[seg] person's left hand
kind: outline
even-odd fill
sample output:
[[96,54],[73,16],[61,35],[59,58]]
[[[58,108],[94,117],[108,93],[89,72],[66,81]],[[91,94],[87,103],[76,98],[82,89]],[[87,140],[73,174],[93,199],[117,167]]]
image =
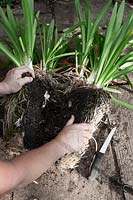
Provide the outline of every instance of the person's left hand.
[[88,141],[92,138],[92,135],[94,131],[94,126],[93,124],[83,123],[74,123],[75,118],[76,117],[72,116],[71,117],[59,134],[58,134],[54,140],[56,143],[60,144],[61,150],[65,155],[66,153],[69,154],[75,152],[81,152],[79,151],[83,149],[82,148],[88,145]]
[[[26,84],[32,82],[35,77],[34,71],[29,68],[24,66],[25,67],[14,68],[7,73],[6,77],[3,81],[2,83],[4,88],[5,88],[6,95],[7,94],[15,93],[17,92]],[[27,77],[22,77],[23,74],[28,72],[29,74],[30,72],[31,77],[25,76]]]

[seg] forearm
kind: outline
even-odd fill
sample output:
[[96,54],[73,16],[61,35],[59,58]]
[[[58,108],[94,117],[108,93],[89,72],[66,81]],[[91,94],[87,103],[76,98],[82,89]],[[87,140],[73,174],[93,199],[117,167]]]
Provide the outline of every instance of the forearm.
[[65,154],[65,152],[64,148],[61,148],[60,144],[56,143],[55,140],[54,140],[41,147],[25,153],[20,156],[16,157],[16,158],[9,162],[4,162],[0,163],[0,167],[2,167],[3,171],[1,169],[0,175],[1,181],[5,183],[0,187],[0,194],[2,194],[11,190],[19,186],[23,186],[28,184],[35,180],[39,177],[56,161]]
[[35,149],[24,154],[16,158],[9,162],[6,162],[0,161],[0,182],[3,184],[0,184],[0,194],[7,192],[18,186],[23,186],[35,180],[42,174],[56,161],[60,158],[67,153],[71,153],[76,151],[78,152],[82,147],[84,145],[88,144],[88,140],[92,137],[90,133],[94,132],[91,130],[91,126],[85,123],[77,124],[73,124],[74,120],[74,117],[71,117],[70,119],[62,130],[55,139],[39,148]]
[[13,160],[12,162],[15,167],[18,171],[22,171],[22,179],[20,184],[21,186],[26,185],[31,182],[35,180],[42,174],[56,161],[65,154],[64,150],[62,149],[60,145],[53,140],[45,145],[44,145],[41,147],[28,152]]

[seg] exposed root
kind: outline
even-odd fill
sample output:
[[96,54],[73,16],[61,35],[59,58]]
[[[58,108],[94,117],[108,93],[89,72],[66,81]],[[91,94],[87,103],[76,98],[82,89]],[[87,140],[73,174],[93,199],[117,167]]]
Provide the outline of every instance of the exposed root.
[[6,100],[5,101],[5,118],[4,127],[4,131],[3,135],[6,140],[8,140],[13,137],[16,133],[18,129],[19,127],[20,129],[20,122],[23,116],[23,114],[25,110],[27,102],[26,97],[26,93],[25,89],[22,89],[21,91],[15,94],[7,96]]

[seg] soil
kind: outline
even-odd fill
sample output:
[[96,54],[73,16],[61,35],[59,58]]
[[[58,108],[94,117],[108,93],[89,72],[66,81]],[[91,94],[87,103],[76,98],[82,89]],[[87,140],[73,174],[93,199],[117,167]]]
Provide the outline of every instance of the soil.
[[[109,95],[100,90],[93,88],[85,83],[84,81],[74,80],[74,77],[70,76],[51,73],[46,73],[43,77],[40,72],[34,81],[26,88],[27,92],[27,98],[28,105],[26,110],[23,115],[24,115],[22,121],[23,126],[25,134],[24,140],[24,144],[26,148],[31,149],[35,148],[44,144],[55,138],[65,125],[68,120],[70,119],[71,115],[75,115],[75,123],[85,122],[89,122],[93,120],[96,109],[100,111],[100,110],[105,104],[109,104]],[[104,112],[108,112],[107,108]],[[107,113],[103,113],[103,115]]]
[[[62,130],[68,120],[73,114],[75,117],[75,123],[86,122],[94,121],[96,128],[100,122],[107,114],[110,100],[110,96],[101,90],[99,90],[88,85],[84,81],[80,81],[72,76],[58,74],[52,73],[43,73],[43,75],[40,71],[37,75],[35,80],[28,86],[24,89],[27,91],[27,107],[23,114],[22,120],[22,124],[24,133],[24,147],[27,149],[31,149],[36,148],[48,142],[56,137],[58,133]],[[64,157],[58,164],[64,168],[72,169],[76,166],[77,170],[84,176],[86,176],[86,167],[88,172],[90,171],[88,169],[92,163],[87,161],[91,161],[94,155],[95,151],[95,145],[93,142],[92,145],[88,144],[89,148],[85,147],[82,151],[82,156],[79,154],[72,154],[74,155]],[[96,113],[102,113],[102,117],[100,119],[96,119],[99,115]],[[103,134],[99,139],[103,138]]]

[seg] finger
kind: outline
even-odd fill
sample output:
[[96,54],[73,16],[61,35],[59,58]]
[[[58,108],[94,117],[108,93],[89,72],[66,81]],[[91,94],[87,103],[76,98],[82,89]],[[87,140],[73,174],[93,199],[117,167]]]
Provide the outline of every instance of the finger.
[[84,131],[83,133],[83,137],[89,140],[90,139],[92,138],[92,133],[88,131]]
[[28,67],[20,67],[19,69],[19,73],[21,76],[24,72],[25,73],[29,72],[34,79],[35,77],[35,75],[34,70],[33,70]]
[[92,136],[90,135],[86,136],[83,136],[81,140],[84,144],[89,144],[90,139],[91,141]]
[[89,130],[87,131],[92,130],[92,126],[86,123],[77,123],[79,124],[74,124],[75,128],[77,128],[83,130]]
[[84,145],[90,144],[89,143],[90,138],[83,138],[82,141]]
[[66,124],[66,126],[72,125],[73,124],[75,119],[74,115],[73,114]]
[[94,123],[87,123],[85,124],[86,123],[82,124],[82,126],[84,129],[85,130],[89,130],[89,132],[94,133],[96,130],[96,126],[95,128]]
[[33,79],[32,77],[26,77],[19,79],[19,83],[22,87],[23,86],[28,83],[30,83],[34,80]]

